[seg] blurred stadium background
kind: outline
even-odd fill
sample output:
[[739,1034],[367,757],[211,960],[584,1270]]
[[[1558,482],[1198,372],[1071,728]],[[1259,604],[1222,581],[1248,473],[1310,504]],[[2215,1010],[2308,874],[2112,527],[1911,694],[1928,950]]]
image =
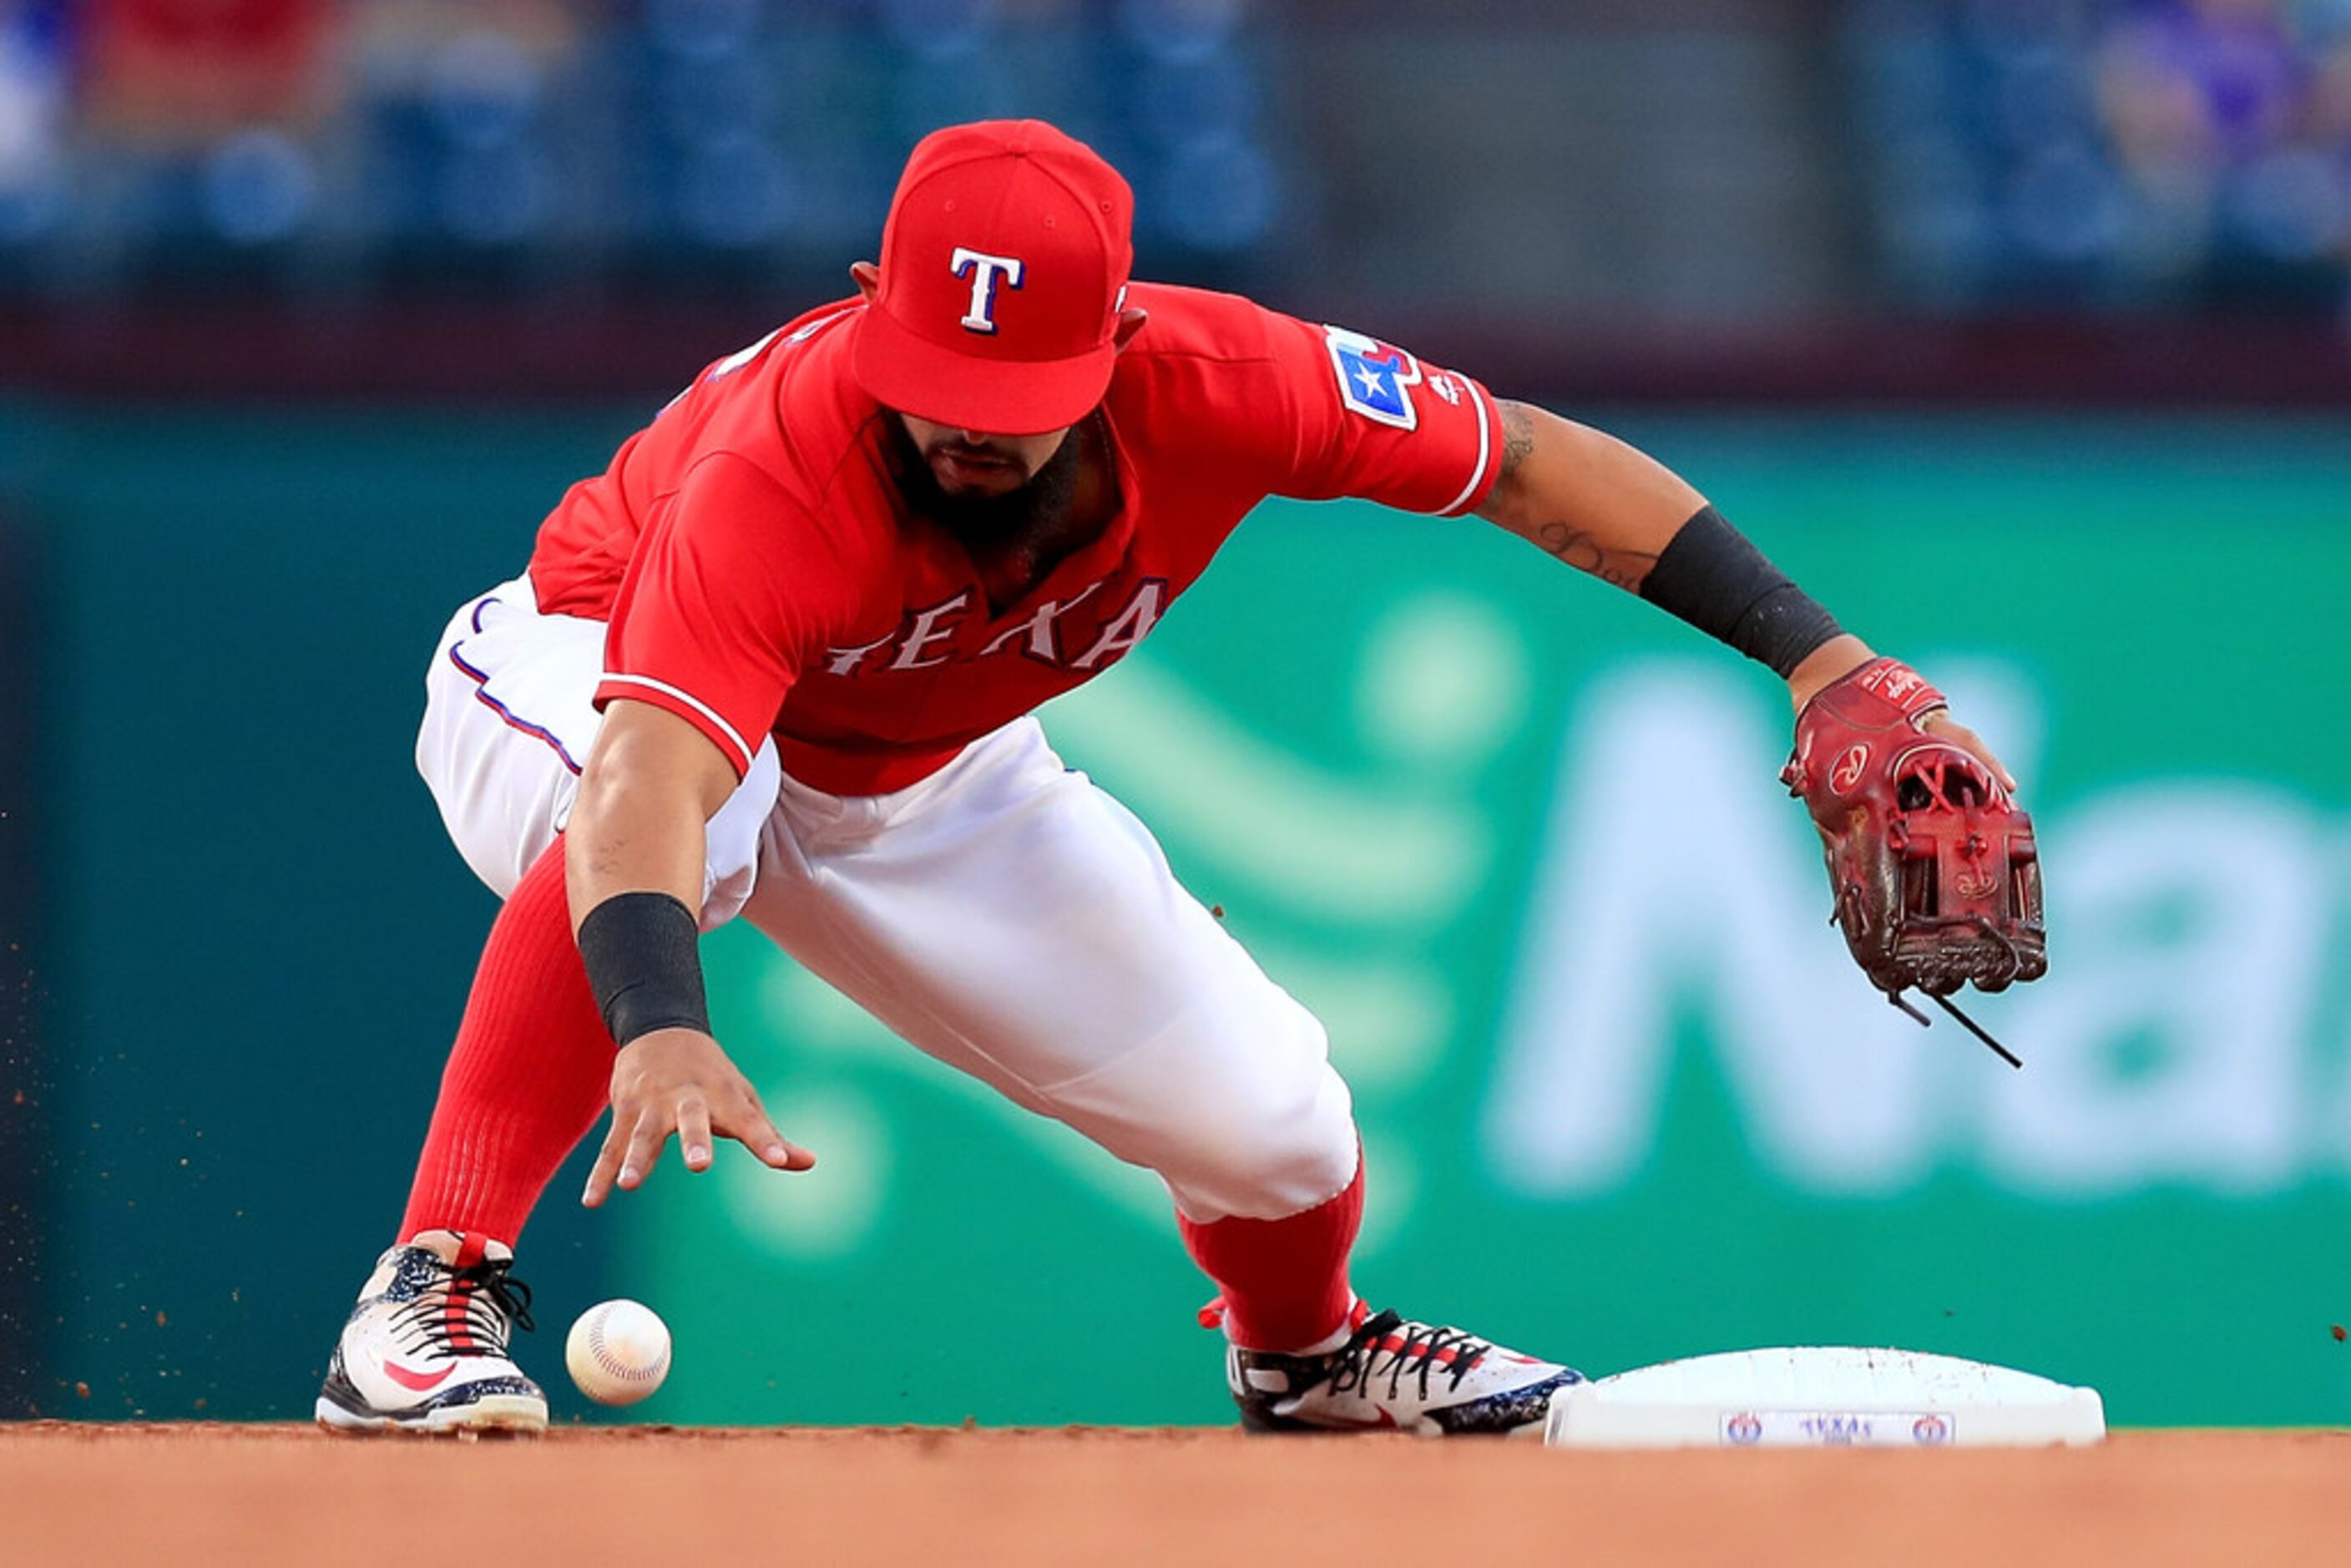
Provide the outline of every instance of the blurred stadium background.
[[[1149,647],[1046,718],[1067,755],[1132,800],[1273,972],[1324,1013],[1358,1094],[1375,1178],[1361,1284],[1597,1370],[1756,1343],[1902,1343],[2099,1384],[2118,1423],[2343,1423],[2351,1414],[2351,756],[2325,716],[2351,683],[2351,0],[0,0],[0,1411],[99,1418],[304,1416],[334,1326],[394,1216],[490,904],[446,847],[408,758],[423,662],[449,606],[516,569],[540,514],[702,364],[846,286],[918,134],[976,115],[1040,114],[1095,142],[1136,185],[1142,274],[1217,286],[1376,333],[1645,444],[1687,473],[1859,631],[1932,668],[2023,778],[2048,856],[2053,974],[1980,1011],[2031,1062],[2012,1077],[1951,1029],[1923,1035],[1875,1002],[1831,933],[1805,826],[1771,781],[1786,725],[1769,677],[1489,531],[1344,507],[1270,507]],[[1218,1421],[1228,1417],[1190,1275],[1153,1186],[896,1047],[754,940],[710,944],[723,1032],[823,1169],[786,1184],[729,1161],[583,1216],[561,1176],[522,1251],[548,1326],[523,1354],[551,1380],[560,1327],[601,1294],[638,1294],[680,1330],[678,1374],[646,1416],[676,1421]]]

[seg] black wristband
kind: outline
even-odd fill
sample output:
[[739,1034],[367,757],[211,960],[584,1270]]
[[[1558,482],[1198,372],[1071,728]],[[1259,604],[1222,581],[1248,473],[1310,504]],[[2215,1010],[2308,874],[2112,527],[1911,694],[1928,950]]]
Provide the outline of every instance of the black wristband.
[[1709,505],[1691,517],[1666,547],[1640,586],[1641,597],[1773,669],[1785,679],[1803,659],[1842,631],[1833,617],[1776,568]]
[[697,919],[682,901],[664,892],[634,892],[617,894],[598,904],[580,923],[577,940],[591,988],[608,1030],[619,1047],[657,1029],[682,1027],[710,1032],[699,955]]

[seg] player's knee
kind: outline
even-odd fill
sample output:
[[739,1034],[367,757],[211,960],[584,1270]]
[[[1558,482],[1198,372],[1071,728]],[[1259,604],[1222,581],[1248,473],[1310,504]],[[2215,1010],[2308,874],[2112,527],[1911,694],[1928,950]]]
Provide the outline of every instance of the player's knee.
[[1314,1207],[1344,1188],[1353,1178],[1359,1153],[1350,1095],[1343,1080],[1325,1061],[1316,1061],[1313,1069],[1280,1094],[1259,1094],[1223,1107],[1159,1169],[1185,1212],[1195,1218],[1280,1218]]

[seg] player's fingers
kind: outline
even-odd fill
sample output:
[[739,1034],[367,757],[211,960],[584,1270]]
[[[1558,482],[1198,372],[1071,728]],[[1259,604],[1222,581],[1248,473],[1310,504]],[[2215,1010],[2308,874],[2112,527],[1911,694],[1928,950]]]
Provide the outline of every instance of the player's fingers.
[[640,1114],[632,1131],[616,1182],[622,1190],[632,1190],[638,1186],[653,1167],[673,1128],[673,1115],[666,1110],[649,1107]]
[[621,1130],[620,1117],[617,1113],[587,1180],[581,1199],[582,1205],[591,1207],[599,1207],[609,1194],[621,1166],[626,1145]]
[[676,1124],[684,1162],[689,1170],[697,1172],[708,1168],[712,1159],[712,1125],[709,1109],[699,1096],[690,1095],[682,1099],[677,1107]]
[[2004,789],[2013,792],[2017,787],[2014,778],[1979,736],[1969,727],[1957,722],[1946,710],[1930,717],[1928,727],[1937,736],[1961,747],[1982,763]]
[[816,1163],[815,1153],[783,1138],[773,1127],[763,1124],[763,1128],[755,1140],[747,1140],[747,1145],[752,1147],[765,1164],[775,1169],[796,1172],[812,1168]]
[[743,1089],[742,1102],[729,1119],[726,1130],[771,1168],[797,1171],[811,1168],[815,1163],[815,1155],[785,1140],[766,1113],[756,1094],[747,1084]]
[[1983,741],[1971,731],[1962,727],[1953,727],[1957,733],[1955,738],[1982,763],[2005,789],[2013,793],[2017,787],[2014,778]]

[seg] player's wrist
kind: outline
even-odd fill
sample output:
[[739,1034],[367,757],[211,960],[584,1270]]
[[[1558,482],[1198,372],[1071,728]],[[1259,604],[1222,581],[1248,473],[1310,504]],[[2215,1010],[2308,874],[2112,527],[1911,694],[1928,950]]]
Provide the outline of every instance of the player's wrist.
[[1826,645],[1844,636],[1834,618],[1768,560],[1761,552],[1708,504],[1689,517],[1669,541],[1638,587],[1640,597],[1761,663],[1792,683],[1801,666]]
[[1800,715],[1819,693],[1876,660],[1877,656],[1866,643],[1852,634],[1841,632],[1823,643],[1787,674],[1791,701]]
[[677,897],[662,892],[629,892],[612,895],[595,905],[580,922],[577,938],[591,990],[609,1032],[620,1048],[654,1031],[684,1028],[706,1036],[711,1032],[698,949],[698,924],[693,912]]

